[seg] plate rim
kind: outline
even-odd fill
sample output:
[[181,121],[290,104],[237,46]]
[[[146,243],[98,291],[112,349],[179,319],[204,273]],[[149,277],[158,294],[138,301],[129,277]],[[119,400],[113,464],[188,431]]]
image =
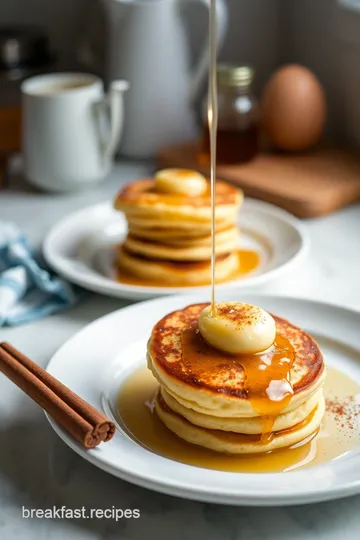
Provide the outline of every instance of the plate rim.
[[[360,476],[352,482],[329,487],[324,486],[316,491],[296,493],[292,495],[288,493],[273,494],[262,497],[257,494],[235,493],[227,494],[223,492],[219,493],[216,489],[210,490],[208,486],[179,487],[144,477],[134,472],[130,473],[102,461],[92,452],[87,452],[62,429],[46,412],[45,414],[50,424],[59,437],[72,449],[79,455],[99,468],[117,477],[134,484],[154,491],[191,500],[220,504],[227,504],[237,506],[290,506],[296,504],[306,504],[329,501],[354,495],[360,493]],[[288,303],[295,302],[308,306],[314,306],[319,309],[334,310],[341,314],[352,315],[359,320],[360,311],[337,303],[299,297],[246,292],[246,294],[260,303],[263,299],[270,302],[284,301]],[[78,338],[81,333],[86,331],[101,320],[113,317],[118,313],[132,309],[140,309],[144,304],[149,305],[169,301],[169,297],[148,300],[121,308],[105,315],[93,321],[77,332],[64,343],[55,353],[50,360],[46,368],[51,371],[51,363],[62,350]],[[195,300],[191,295],[177,295],[170,298],[174,303],[191,302]],[[266,476],[275,476],[280,473],[266,473]],[[220,474],[233,474],[225,471]],[[297,472],[287,473],[296,476]],[[200,301],[199,297],[194,301]]]
[[[80,276],[72,271],[68,271],[62,264],[52,246],[53,238],[70,222],[91,211],[97,211],[112,210],[111,200],[107,200],[69,213],[53,225],[46,235],[42,245],[42,254],[48,265],[62,277],[77,285],[93,292],[112,297],[145,300],[165,296],[183,294],[198,294],[207,290],[209,286],[182,287],[147,287],[122,284],[115,284],[110,279],[98,277],[94,278]],[[267,282],[277,278],[297,265],[309,254],[310,242],[309,234],[303,222],[285,210],[267,202],[245,197],[244,205],[246,210],[264,212],[281,220],[291,227],[298,237],[299,245],[298,251],[282,264],[262,274],[250,276],[242,281],[236,280],[217,285],[218,290],[228,290],[236,288],[247,289]],[[104,279],[103,283],[97,283],[99,279]],[[124,219],[124,214],[120,213]]]

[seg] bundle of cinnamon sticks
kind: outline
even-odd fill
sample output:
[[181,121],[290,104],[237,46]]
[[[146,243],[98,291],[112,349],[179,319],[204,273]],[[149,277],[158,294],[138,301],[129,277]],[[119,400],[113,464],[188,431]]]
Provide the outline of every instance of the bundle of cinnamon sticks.
[[115,432],[115,424],[38,365],[7,343],[3,342],[0,346],[0,371],[11,380],[39,405],[61,426],[86,448],[93,448],[102,442],[107,442],[112,438]]

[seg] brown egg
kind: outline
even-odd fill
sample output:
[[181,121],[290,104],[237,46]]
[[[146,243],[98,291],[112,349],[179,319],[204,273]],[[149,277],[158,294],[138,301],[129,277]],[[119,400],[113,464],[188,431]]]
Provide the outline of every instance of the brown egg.
[[262,100],[262,113],[264,129],[271,142],[280,149],[288,151],[302,151],[308,149],[318,142],[323,132],[326,118],[326,101],[323,89],[315,75],[307,68],[297,65],[287,65],[276,71],[265,87]]

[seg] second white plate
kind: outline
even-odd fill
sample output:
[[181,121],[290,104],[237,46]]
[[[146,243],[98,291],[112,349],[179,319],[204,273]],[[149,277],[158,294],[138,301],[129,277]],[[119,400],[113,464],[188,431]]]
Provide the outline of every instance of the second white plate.
[[[43,248],[45,259],[52,268],[68,280],[92,291],[111,296],[138,300],[178,293],[184,294],[195,293],[208,289],[208,287],[149,287],[124,284],[116,281],[112,261],[113,246],[122,242],[127,232],[127,226],[125,218],[122,214],[114,210],[110,202],[96,205],[77,212],[65,218],[50,231],[45,240]],[[218,290],[229,290],[234,288],[254,286],[275,278],[294,267],[305,253],[308,245],[307,235],[301,222],[286,212],[272,205],[263,202],[246,199],[239,215],[239,225],[241,229],[241,248],[256,250],[260,254],[261,262],[257,270],[241,279],[218,285]]]

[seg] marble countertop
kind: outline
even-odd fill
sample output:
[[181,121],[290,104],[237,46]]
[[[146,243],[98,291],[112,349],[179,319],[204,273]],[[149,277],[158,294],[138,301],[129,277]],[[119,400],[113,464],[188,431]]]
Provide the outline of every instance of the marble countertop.
[[[0,376],[0,539],[61,540],[66,536],[72,540],[89,539],[108,539],[137,540],[149,538],[181,540],[203,539],[208,540],[339,540],[358,540],[360,524],[360,496],[340,501],[302,507],[276,508],[236,508],[192,502],[154,493],[128,484],[101,471],[83,460],[63,444],[51,429],[41,410],[16,388],[11,382]],[[262,287],[257,291],[320,299],[360,309],[360,205],[355,205],[330,216],[305,222],[312,243],[308,259],[290,276]],[[69,195],[53,195],[40,193],[27,186],[16,173],[11,176],[9,189],[0,191],[0,219],[12,220],[25,230],[35,244],[39,246],[49,228],[63,216],[75,210],[113,197],[121,184],[148,173],[150,166],[145,163],[124,163],[117,165],[107,180],[90,191]],[[8,340],[44,366],[62,343],[91,321],[126,304],[124,301],[91,295],[73,310],[18,328],[0,330],[0,340]],[[141,514],[140,519],[107,520],[63,519],[22,519],[22,508],[50,508],[54,506],[72,508],[138,508]]]

